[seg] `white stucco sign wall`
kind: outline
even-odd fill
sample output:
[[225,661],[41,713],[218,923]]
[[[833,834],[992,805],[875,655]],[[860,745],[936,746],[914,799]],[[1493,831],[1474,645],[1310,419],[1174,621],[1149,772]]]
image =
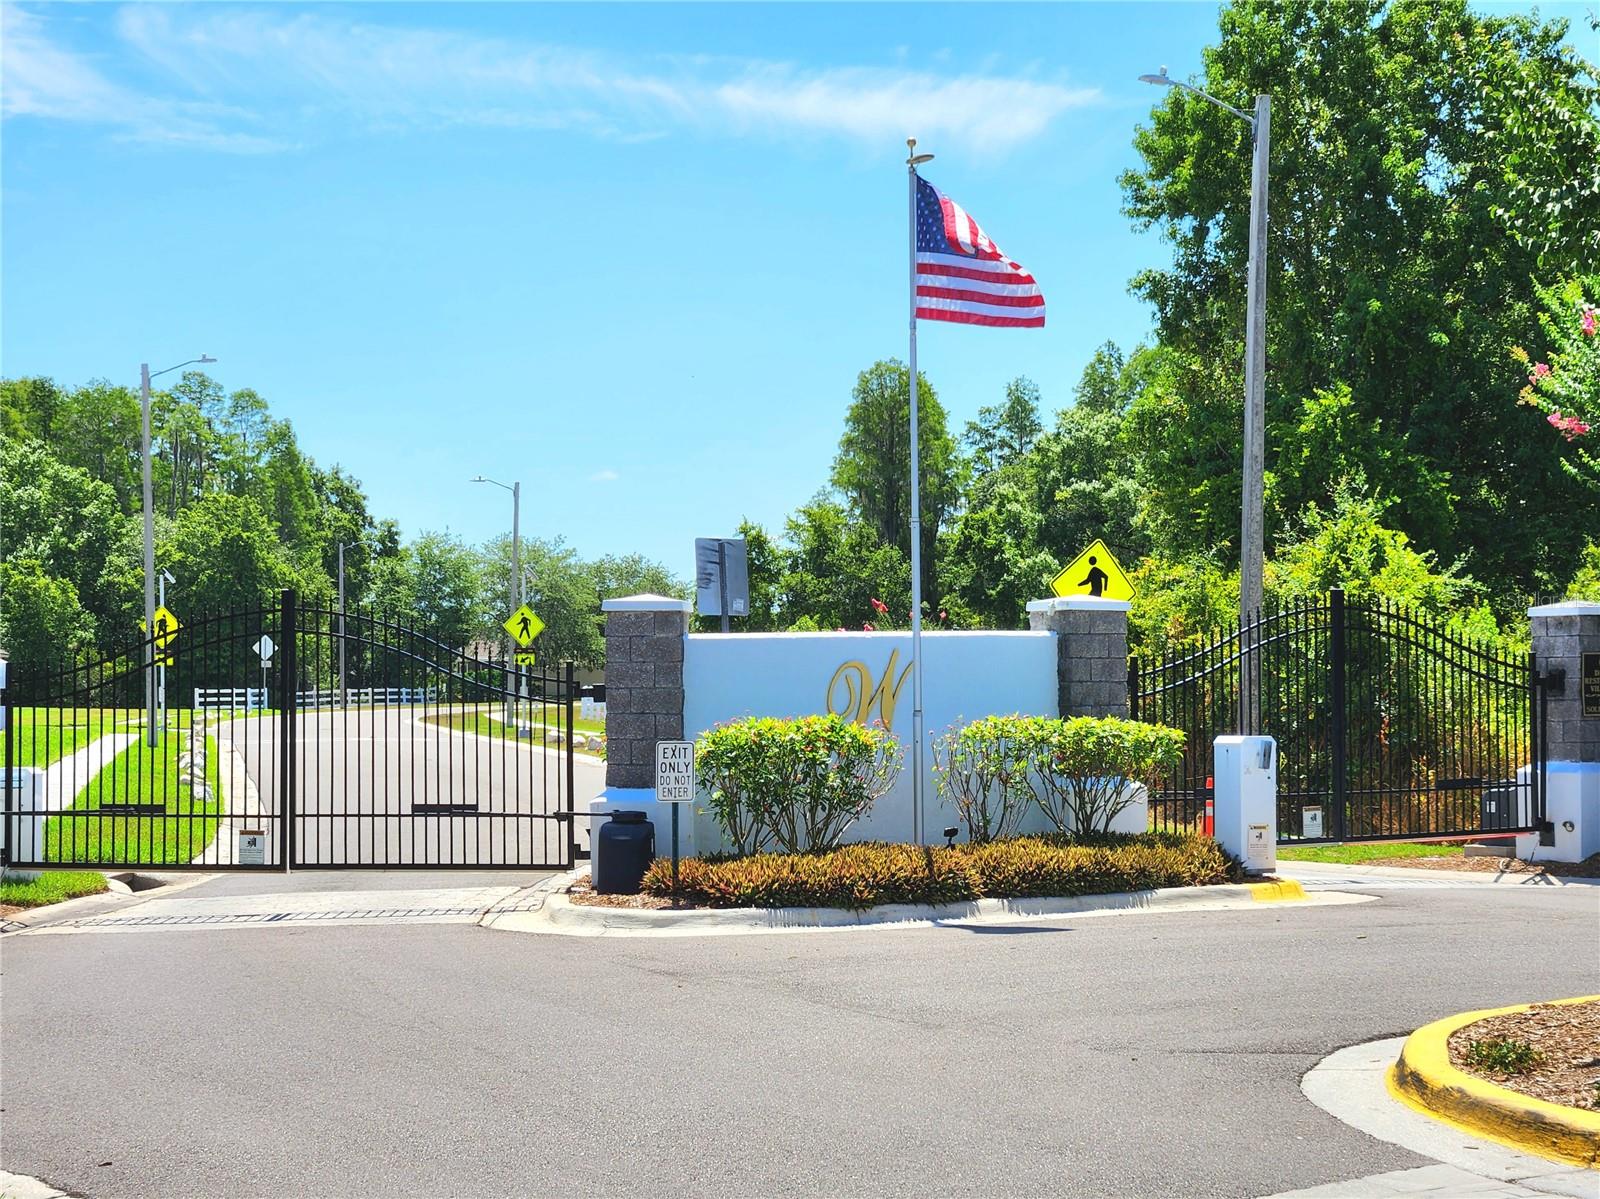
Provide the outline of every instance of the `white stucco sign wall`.
[[[683,736],[691,741],[716,724],[753,715],[789,717],[832,712],[867,723],[882,720],[905,748],[905,765],[893,789],[845,839],[910,841],[913,827],[910,737],[912,728],[911,641],[910,632],[859,633],[691,635],[686,638],[683,668],[684,697]],[[951,726],[999,712],[1057,716],[1057,653],[1054,633],[1000,631],[923,633],[925,731],[929,744],[924,753],[924,826],[931,842],[943,826],[958,823],[954,811],[940,800],[934,781],[931,742]],[[697,853],[709,852],[720,843],[720,832],[709,816],[696,812],[694,835]]]

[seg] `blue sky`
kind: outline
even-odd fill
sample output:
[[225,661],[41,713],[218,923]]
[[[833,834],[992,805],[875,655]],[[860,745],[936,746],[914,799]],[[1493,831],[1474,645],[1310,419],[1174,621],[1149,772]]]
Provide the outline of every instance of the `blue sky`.
[[[1107,338],[1129,347],[1149,332],[1149,313],[1125,291],[1135,271],[1166,260],[1160,241],[1122,218],[1116,176],[1133,161],[1129,138],[1159,96],[1134,77],[1162,65],[1188,78],[1215,32],[1214,4],[1082,4],[1009,6],[33,5],[6,7],[3,65],[3,371],[79,383],[101,376],[136,387],[141,360],[158,369],[206,351],[225,388],[253,387],[296,426],[304,451],[363,480],[375,514],[479,540],[507,530],[508,496],[466,481],[476,473],[523,481],[525,534],[564,537],[586,555],[639,550],[690,574],[693,537],[730,532],[743,515],[773,527],[825,483],[856,372],[906,349],[905,136],[938,156],[924,171],[1041,281],[1050,309],[1043,332],[922,325],[920,360],[959,428],[1019,373],[1035,379],[1052,409],[1064,403],[1089,354]],[[1577,19],[1578,4],[1542,7]]]

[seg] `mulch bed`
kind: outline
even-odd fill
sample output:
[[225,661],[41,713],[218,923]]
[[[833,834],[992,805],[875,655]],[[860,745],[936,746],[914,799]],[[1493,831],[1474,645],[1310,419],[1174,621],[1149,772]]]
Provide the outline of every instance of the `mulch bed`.
[[[1600,1110],[1600,1005],[1600,1001],[1577,1004],[1539,1004],[1524,1012],[1494,1017],[1467,1026],[1450,1036],[1449,1047],[1452,1064],[1465,1072],[1532,1097],[1585,1110]],[[1527,1042],[1543,1055],[1544,1060],[1523,1074],[1503,1075],[1469,1067],[1464,1059],[1470,1042],[1499,1036]]]
[[566,893],[572,903],[584,906],[598,906],[639,909],[673,909],[676,905],[670,900],[644,894],[628,895],[598,893],[593,888],[591,876],[585,875],[573,882]]
[[1468,858],[1459,856],[1402,858],[1376,860],[1369,864],[1410,868],[1489,873],[1502,873],[1535,876],[1546,875],[1554,877],[1600,878],[1600,855],[1594,855],[1580,863],[1528,862],[1513,858],[1479,857]]

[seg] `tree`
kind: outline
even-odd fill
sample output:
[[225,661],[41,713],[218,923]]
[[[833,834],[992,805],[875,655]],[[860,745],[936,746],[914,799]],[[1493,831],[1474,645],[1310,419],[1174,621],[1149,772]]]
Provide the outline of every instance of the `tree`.
[[980,406],[977,421],[968,422],[962,438],[971,453],[974,467],[981,472],[992,472],[1017,461],[1030,452],[1043,429],[1039,415],[1040,394],[1037,385],[1025,377],[1018,377],[1007,384],[1005,400],[1000,406]]
[[0,553],[5,560],[28,561],[46,576],[71,583],[73,606],[81,605],[91,619],[89,629],[116,629],[124,605],[115,573],[109,570],[119,538],[131,522],[120,512],[112,489],[80,469],[63,464],[38,441],[7,440],[0,444],[0,529],[4,530]]
[[1588,448],[1600,441],[1600,274],[1573,279],[1562,287],[1539,287],[1537,291],[1543,309],[1538,315],[1548,350],[1541,361],[1534,361],[1522,347],[1513,347],[1512,355],[1528,369],[1528,384],[1520,391],[1519,400],[1542,411],[1557,434],[1573,446],[1574,460],[1561,463],[1568,474],[1600,490],[1600,455]]
[[781,585],[780,618],[787,628],[805,622],[812,628],[858,628],[873,621],[872,599],[888,605],[896,620],[910,611],[910,574],[908,561],[897,547],[880,541],[877,530],[834,501],[820,497],[797,510],[786,523],[786,568]]
[[304,585],[276,536],[270,520],[253,499],[211,491],[158,531],[157,560],[178,579],[169,589],[169,603],[198,617],[209,614],[276,606],[280,590]]
[[37,677],[71,664],[93,643],[93,621],[79,601],[77,591],[69,580],[51,576],[37,558],[15,558],[0,563],[0,592],[5,598],[0,607],[0,647],[6,651],[11,667],[19,677],[11,680],[13,687],[26,676]]
[[[1591,158],[1592,70],[1560,47],[1565,23],[1476,14],[1461,0],[1288,0],[1271,3],[1248,0],[1222,10],[1219,45],[1207,50],[1201,87],[1243,108],[1258,91],[1273,94],[1271,233],[1268,249],[1268,471],[1275,471],[1282,432],[1308,398],[1348,386],[1352,420],[1382,421],[1386,437],[1402,456],[1425,465],[1414,486],[1397,480],[1393,517],[1417,544],[1451,561],[1473,548],[1477,568],[1499,593],[1548,586],[1568,576],[1582,541],[1575,510],[1595,516],[1594,501],[1560,470],[1560,451],[1533,434],[1534,413],[1507,419],[1508,347],[1529,342],[1534,323],[1530,276],[1543,256],[1547,277],[1569,274],[1580,264],[1557,260],[1564,237],[1539,252],[1507,235],[1503,216],[1535,192],[1564,185],[1561,165]],[[1174,265],[1138,275],[1133,288],[1155,307],[1161,345],[1180,359],[1161,434],[1166,466],[1189,476],[1190,523],[1207,536],[1234,522],[1238,487],[1223,487],[1210,462],[1236,464],[1248,230],[1249,127],[1200,98],[1173,88],[1134,141],[1144,166],[1123,176],[1126,212],[1172,244]],[[1531,86],[1546,92],[1571,120],[1550,124],[1556,144],[1518,161],[1509,183],[1503,146],[1484,134],[1509,119],[1505,97]],[[1445,477],[1454,500],[1442,520],[1435,499]],[[1535,522],[1547,535],[1518,535]]]
[[[832,472],[832,481],[883,543],[910,559],[909,370],[896,359],[878,362],[858,376]],[[933,388],[919,372],[919,424],[924,594],[931,598],[938,595],[935,556],[938,533],[945,519],[959,501],[962,464],[954,441],[947,430],[945,412]]]

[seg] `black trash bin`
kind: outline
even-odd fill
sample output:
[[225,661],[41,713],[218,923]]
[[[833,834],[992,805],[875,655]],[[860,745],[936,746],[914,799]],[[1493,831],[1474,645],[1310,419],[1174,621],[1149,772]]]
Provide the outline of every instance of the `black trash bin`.
[[596,892],[611,894],[637,894],[640,890],[643,877],[654,857],[654,827],[642,811],[619,810],[608,813],[610,819],[599,829],[594,884]]

